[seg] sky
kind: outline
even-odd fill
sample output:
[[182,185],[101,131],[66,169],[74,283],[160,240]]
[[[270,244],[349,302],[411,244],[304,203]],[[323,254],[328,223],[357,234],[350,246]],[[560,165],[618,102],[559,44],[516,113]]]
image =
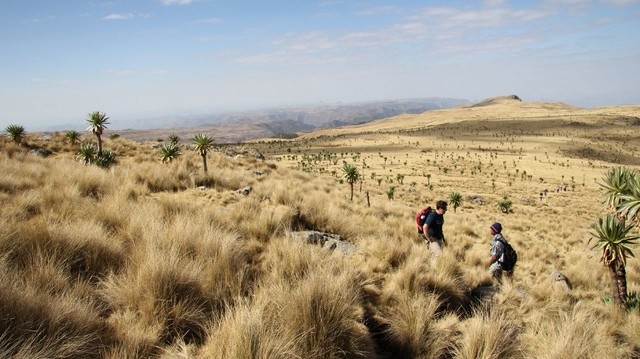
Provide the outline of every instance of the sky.
[[515,94],[525,101],[552,101],[583,107],[640,104],[640,0],[436,1],[394,0],[4,0],[0,1],[0,129],[12,124],[22,124],[27,130],[84,123],[90,112],[102,111],[117,123],[146,118],[197,115],[220,112],[312,104],[437,97],[479,101],[490,97]]

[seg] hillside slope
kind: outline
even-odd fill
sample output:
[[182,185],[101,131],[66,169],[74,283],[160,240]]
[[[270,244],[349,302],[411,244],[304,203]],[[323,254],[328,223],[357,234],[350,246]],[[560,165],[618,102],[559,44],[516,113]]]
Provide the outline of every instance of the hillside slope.
[[544,120],[558,120],[567,121],[578,120],[584,123],[595,123],[600,121],[621,118],[626,118],[630,120],[636,118],[640,119],[640,106],[610,107],[587,109],[575,107],[561,103],[550,103],[524,102],[517,97],[506,96],[483,101],[478,104],[464,107],[430,111],[419,114],[404,114],[355,126],[347,126],[334,129],[327,129],[301,134],[302,138],[312,138],[321,136],[342,135],[364,133],[401,131],[406,132],[421,130],[431,127],[445,124],[458,123],[469,121],[481,121]]

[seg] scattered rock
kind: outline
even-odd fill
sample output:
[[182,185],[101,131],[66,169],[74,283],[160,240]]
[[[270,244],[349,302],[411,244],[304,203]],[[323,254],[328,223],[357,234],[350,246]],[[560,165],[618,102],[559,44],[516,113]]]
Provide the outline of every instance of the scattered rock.
[[535,205],[536,202],[535,199],[528,197],[522,197],[521,199],[521,203],[525,205]]
[[53,152],[47,149],[37,148],[38,149],[34,149],[30,150],[30,153],[34,154],[41,157],[45,158],[51,155],[52,153]]
[[550,279],[555,287],[557,287],[567,291],[572,290],[572,286],[568,278],[562,273],[558,270],[554,270],[550,275]]
[[240,159],[246,157],[253,157],[261,161],[265,160],[264,154],[263,156],[258,150],[254,148],[236,147],[228,147],[224,149],[224,154],[230,157]]
[[317,231],[309,231],[303,231],[291,232],[291,238],[295,240],[302,240],[310,244],[318,245],[327,250],[332,251],[337,250],[344,254],[350,254],[356,250],[356,245],[341,239],[339,235]]
[[482,196],[478,195],[469,195],[465,197],[468,202],[476,203],[474,204],[482,205],[485,203],[485,199]]

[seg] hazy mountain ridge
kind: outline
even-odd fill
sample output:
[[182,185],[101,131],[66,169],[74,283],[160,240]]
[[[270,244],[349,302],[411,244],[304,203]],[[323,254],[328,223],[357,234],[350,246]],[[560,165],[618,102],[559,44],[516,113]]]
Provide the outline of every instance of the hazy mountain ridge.
[[[163,126],[163,121],[153,122],[156,128],[116,130],[124,137],[135,140],[152,140],[162,138],[171,133],[175,133],[181,137],[186,138],[202,132],[212,133],[218,143],[233,143],[249,139],[276,137],[294,137],[296,133],[357,124],[361,124],[402,114],[417,114],[431,110],[444,109],[464,105],[469,102],[464,99],[442,98],[423,98],[421,99],[393,100],[345,104],[319,105],[301,107],[272,109],[216,114],[185,119]],[[143,122],[149,125],[150,119]]]

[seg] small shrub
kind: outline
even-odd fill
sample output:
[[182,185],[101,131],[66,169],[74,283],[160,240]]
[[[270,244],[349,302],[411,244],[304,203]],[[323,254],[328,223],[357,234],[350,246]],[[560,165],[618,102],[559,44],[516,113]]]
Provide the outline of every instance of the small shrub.
[[513,202],[509,199],[506,197],[505,197],[500,201],[498,202],[498,206],[503,213],[509,213],[513,212],[512,209]]
[[386,192],[386,194],[389,200],[393,200],[394,198],[395,192],[395,188],[394,186],[390,186]]
[[96,156],[95,161],[96,165],[103,168],[108,168],[117,163],[116,156],[117,155],[113,152],[108,150],[102,150],[104,151],[100,155]]

